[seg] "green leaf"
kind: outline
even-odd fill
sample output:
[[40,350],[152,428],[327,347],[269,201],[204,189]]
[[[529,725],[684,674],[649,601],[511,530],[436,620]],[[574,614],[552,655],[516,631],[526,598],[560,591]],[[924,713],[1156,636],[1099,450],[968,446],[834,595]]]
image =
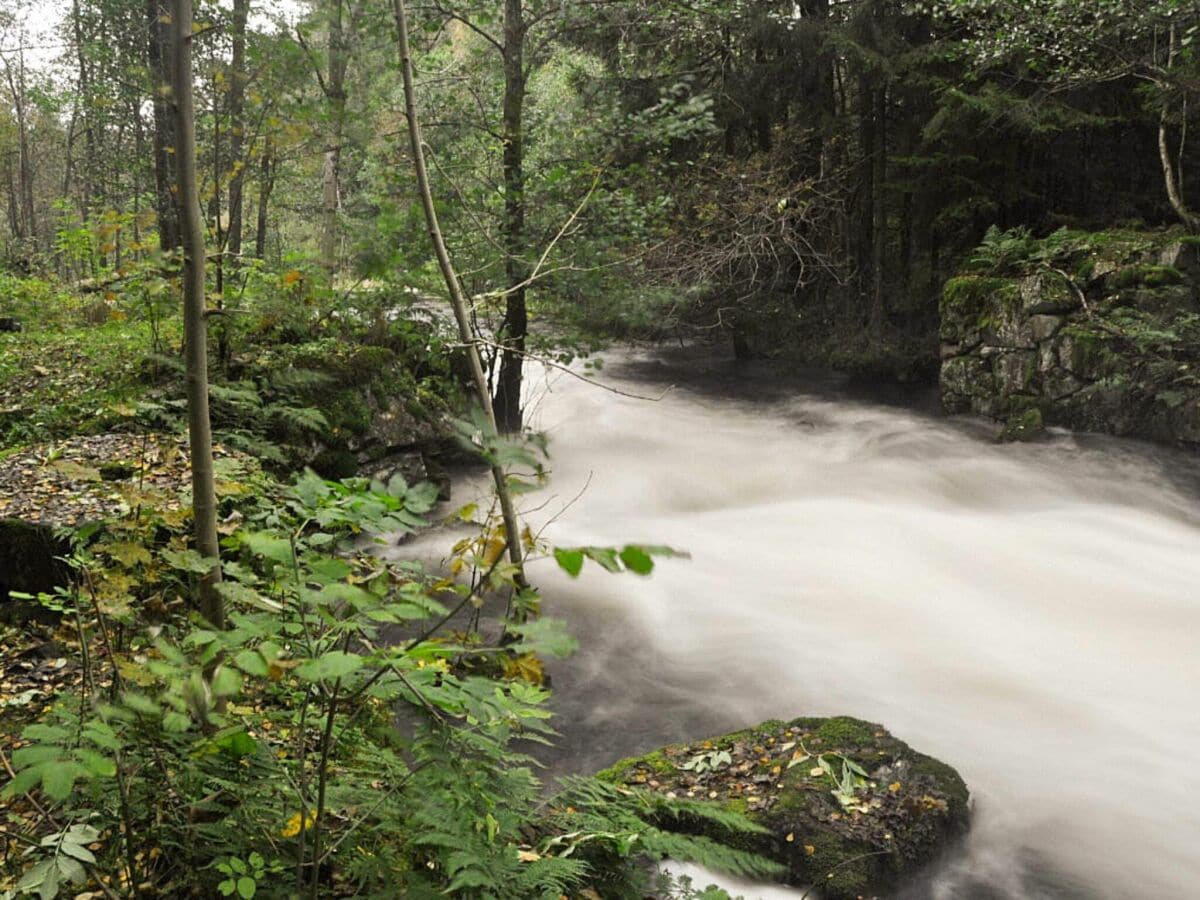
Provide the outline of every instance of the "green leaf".
[[65,854],[59,856],[56,860],[57,867],[61,876],[70,882],[80,884],[86,881],[86,872],[82,865],[76,860]]
[[235,664],[243,671],[250,675],[258,677],[266,677],[269,673],[268,663],[258,651],[246,649],[240,652],[234,658]]
[[9,798],[27,793],[40,783],[42,776],[41,766],[34,766],[18,772],[15,778],[9,781],[0,793],[0,798]]
[[318,657],[308,660],[296,668],[296,672],[299,677],[309,681],[332,680],[343,677],[357,670],[362,664],[362,659],[356,654],[336,650],[325,653]]
[[292,560],[292,547],[288,540],[279,537],[266,532],[246,532],[241,535],[243,544],[256,554],[279,563],[290,564]]
[[235,581],[222,581],[215,586],[223,598],[232,603],[244,605],[272,612],[279,612],[282,608],[281,604],[267,597],[250,587]]
[[219,561],[214,558],[205,558],[194,550],[160,550],[160,555],[172,568],[198,575],[206,575],[219,565]]
[[211,684],[211,689],[214,696],[225,697],[236,695],[240,691],[243,679],[237,670],[227,666],[220,666],[214,674]]
[[626,569],[639,575],[649,575],[654,567],[653,559],[642,547],[635,545],[627,545],[620,552],[620,558]]
[[59,760],[64,756],[63,752],[59,747],[51,745],[35,745],[27,747],[23,747],[12,752],[12,763],[16,768],[21,769],[45,762]]
[[88,775],[87,770],[77,763],[69,761],[64,761],[56,764],[47,764],[39,767],[42,772],[42,789],[50,799],[59,803],[69,797],[77,780]]
[[26,872],[17,884],[17,892],[30,892],[42,885],[46,879],[51,870],[55,870],[54,861],[50,859],[37,864]]
[[253,878],[247,877],[240,877],[237,882],[237,889],[239,896],[245,900],[250,900],[255,896],[257,885]]
[[622,570],[618,560],[618,553],[614,548],[600,547],[581,548],[586,556],[599,564],[604,568],[611,573],[618,573]]
[[584,552],[580,549],[554,548],[554,557],[560,568],[573,578],[578,576],[581,572],[584,560]]
[[560,658],[570,655],[578,646],[578,642],[567,632],[565,623],[558,619],[543,617],[525,623],[510,625],[510,630],[521,636],[522,640],[508,648],[513,652],[519,654],[529,653],[546,654]]
[[219,732],[214,737],[210,745],[238,757],[248,756],[256,751],[258,744],[256,740],[240,727],[236,727]]
[[64,840],[62,844],[62,852],[79,860],[89,863],[95,863],[96,859],[94,855],[87,847],[82,844]]
[[192,725],[192,721],[190,717],[182,713],[174,711],[168,711],[163,718],[163,726],[164,730],[170,733],[182,733],[187,731]]
[[106,756],[91,750],[81,749],[77,753],[84,767],[94,775],[105,777],[115,777],[117,770],[116,764]]

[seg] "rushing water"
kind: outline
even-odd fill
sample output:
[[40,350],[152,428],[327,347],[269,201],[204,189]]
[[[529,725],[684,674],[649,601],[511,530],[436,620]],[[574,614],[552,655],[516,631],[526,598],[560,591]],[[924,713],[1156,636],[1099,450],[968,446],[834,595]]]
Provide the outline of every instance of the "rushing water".
[[[568,618],[583,647],[574,658],[553,668],[561,741],[550,771],[588,771],[669,741],[705,737],[774,717],[844,713],[883,723],[915,747],[957,766],[974,793],[974,824],[966,845],[908,896],[947,899],[1200,897],[1200,590],[1200,472],[1189,455],[1116,440],[1058,435],[1044,444],[997,446],[983,423],[939,417],[928,402],[901,404],[865,399],[823,380],[784,382],[774,372],[693,353],[672,356],[611,354],[600,379],[623,390],[657,396],[669,383],[678,385],[657,403],[617,396],[553,371],[531,384],[532,426],[551,433],[553,500],[529,516],[558,545],[665,543],[691,552],[692,559],[663,561],[650,578],[613,577],[591,568],[572,581],[545,562],[533,572],[552,614]],[[747,897],[799,896],[795,893],[738,886]]]

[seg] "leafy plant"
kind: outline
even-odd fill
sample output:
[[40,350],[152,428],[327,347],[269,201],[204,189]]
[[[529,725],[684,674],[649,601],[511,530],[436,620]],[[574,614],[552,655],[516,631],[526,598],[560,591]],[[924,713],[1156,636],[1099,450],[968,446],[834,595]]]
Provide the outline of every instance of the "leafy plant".
[[733,762],[729,751],[719,750],[714,750],[696,754],[679,768],[701,774],[710,771],[714,771]]

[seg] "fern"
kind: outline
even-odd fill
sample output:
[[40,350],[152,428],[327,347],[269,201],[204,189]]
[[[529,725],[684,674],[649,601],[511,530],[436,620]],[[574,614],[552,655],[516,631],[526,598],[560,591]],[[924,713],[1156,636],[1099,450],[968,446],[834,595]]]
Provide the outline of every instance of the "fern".
[[318,410],[310,407],[300,407],[281,404],[270,404],[264,408],[264,412],[268,418],[287,426],[303,431],[318,433],[326,432],[329,427],[328,419]]

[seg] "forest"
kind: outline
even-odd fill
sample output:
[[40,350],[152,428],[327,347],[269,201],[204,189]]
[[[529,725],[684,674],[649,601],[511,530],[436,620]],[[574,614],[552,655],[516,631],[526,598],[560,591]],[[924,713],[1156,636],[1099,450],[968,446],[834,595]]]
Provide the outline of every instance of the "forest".
[[756,900],[1079,900],[1192,896],[1200,884],[1196,791],[1200,534],[1200,156],[1200,5],[1174,0],[0,0],[0,899],[201,897]]

